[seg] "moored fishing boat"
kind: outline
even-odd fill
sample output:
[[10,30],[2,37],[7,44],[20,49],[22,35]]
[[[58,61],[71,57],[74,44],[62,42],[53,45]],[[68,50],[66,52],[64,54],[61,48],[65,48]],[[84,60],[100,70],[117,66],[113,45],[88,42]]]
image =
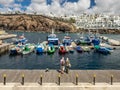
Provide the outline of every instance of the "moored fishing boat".
[[94,47],[96,51],[96,52],[107,55],[108,54],[109,54],[114,51],[112,50],[114,49],[106,47],[102,47],[98,45],[94,46]]
[[68,46],[64,46],[67,53],[74,53],[74,49],[73,49],[72,45]]
[[17,55],[18,53],[16,48],[11,48],[10,51],[10,55]]
[[83,49],[79,46],[77,46],[76,49],[77,52],[82,53],[83,51]]
[[64,46],[62,45],[60,45],[59,48],[59,54],[63,54],[67,53],[67,52]]
[[101,48],[95,50],[100,53],[101,53],[106,55],[111,53],[109,48],[103,47],[99,47]]
[[103,47],[110,48],[114,48],[114,47],[106,43],[100,43],[100,46]]
[[36,54],[42,54],[44,51],[44,46],[43,48],[41,44],[38,44],[36,47]]
[[23,48],[24,50],[24,45],[23,45],[20,43],[14,46],[14,47],[10,49],[10,55],[15,55],[22,54]]
[[87,36],[85,37],[83,37],[79,39],[76,39],[75,42],[77,45],[91,45],[91,41],[89,37]]
[[100,45],[100,39],[99,38],[95,38],[92,40],[92,44],[95,46]]
[[120,46],[120,41],[119,41],[112,39],[108,39],[108,43],[113,46]]
[[62,42],[63,42],[63,45],[67,46],[71,45],[72,40],[70,36],[64,36],[64,38]]
[[52,31],[52,33],[50,35],[49,34],[47,38],[48,44],[58,45],[59,43],[59,39],[54,32],[53,28]]
[[19,47],[16,46],[10,49],[10,55],[16,55],[21,54],[23,49]]
[[35,46],[33,45],[35,44],[26,44],[22,52],[22,54],[28,54],[34,51]]
[[16,38],[13,40],[14,44],[19,44],[20,43],[24,45],[24,43],[25,45],[27,41],[28,41],[25,37],[23,33],[20,37],[19,35],[19,38]]
[[50,45],[52,44],[48,45],[48,48],[47,53],[49,54],[53,54],[55,52],[55,48],[54,45]]
[[84,52],[89,52],[91,50],[90,47],[86,46],[81,46],[81,48],[82,48]]
[[74,53],[74,50],[71,44],[68,48],[70,53]]

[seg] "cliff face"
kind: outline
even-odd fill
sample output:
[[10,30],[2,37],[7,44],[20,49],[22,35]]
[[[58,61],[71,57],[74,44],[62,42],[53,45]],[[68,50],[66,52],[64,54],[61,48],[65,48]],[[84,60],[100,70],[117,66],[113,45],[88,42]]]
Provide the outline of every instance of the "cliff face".
[[7,30],[15,30],[30,31],[40,31],[47,32],[51,32],[52,27],[53,29],[54,27],[55,31],[60,32],[60,31],[65,32],[77,32],[74,30],[76,30],[74,26],[72,24],[68,23],[53,19],[43,16],[39,15],[0,15],[0,28]]

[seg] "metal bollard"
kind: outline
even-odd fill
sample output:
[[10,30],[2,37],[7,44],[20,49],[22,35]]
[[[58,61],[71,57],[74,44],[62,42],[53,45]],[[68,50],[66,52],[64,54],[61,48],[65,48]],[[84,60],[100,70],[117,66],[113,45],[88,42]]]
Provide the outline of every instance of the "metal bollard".
[[94,73],[93,80],[93,85],[95,85],[95,83],[96,75]]
[[113,85],[113,75],[111,75],[111,85]]
[[4,74],[3,77],[4,79],[3,84],[6,85],[6,74]]
[[22,80],[21,84],[24,85],[24,74],[22,74]]
[[78,85],[78,74],[76,74],[76,85]]
[[59,73],[58,78],[58,85],[60,85],[60,77],[61,77]]
[[42,74],[40,77],[40,85],[42,85]]

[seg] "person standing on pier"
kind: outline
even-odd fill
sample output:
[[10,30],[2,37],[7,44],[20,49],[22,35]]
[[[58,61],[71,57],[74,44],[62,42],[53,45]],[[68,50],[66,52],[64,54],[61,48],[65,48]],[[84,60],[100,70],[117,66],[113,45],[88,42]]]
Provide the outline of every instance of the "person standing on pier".
[[65,61],[63,56],[62,59],[60,61],[61,73],[64,73],[65,69]]
[[65,62],[65,65],[66,73],[69,73],[69,69],[71,66],[71,64],[69,58],[67,58]]

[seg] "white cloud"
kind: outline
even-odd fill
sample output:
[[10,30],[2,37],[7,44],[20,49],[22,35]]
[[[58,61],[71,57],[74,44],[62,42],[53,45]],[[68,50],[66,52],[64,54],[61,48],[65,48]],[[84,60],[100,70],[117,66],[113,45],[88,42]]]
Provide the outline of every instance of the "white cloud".
[[90,11],[92,13],[102,13],[115,14],[119,14],[120,12],[119,8],[120,10],[120,0],[95,0],[96,4],[97,5],[93,7]]
[[86,10],[90,7],[90,0],[79,0],[78,2],[74,2],[74,3],[69,2],[65,3],[64,8],[67,13],[76,14],[84,13],[82,12]]
[[[120,0],[95,0],[96,5],[93,8],[89,9],[88,9],[90,6],[90,0],[78,0],[78,2],[66,2],[69,0],[52,0],[52,3],[49,5],[47,5],[46,1],[48,0],[31,0],[31,4],[28,6],[26,6],[26,11],[27,13],[31,13],[35,12],[44,14],[49,15],[51,13],[58,16],[65,15],[78,15],[84,12],[89,13],[106,13],[119,14],[120,12]],[[0,5],[4,6],[1,8],[0,9],[1,12],[13,11],[18,10],[22,12],[23,10],[20,8],[24,7],[19,4],[17,4],[16,5],[15,0],[0,0]],[[18,0],[17,1],[21,2],[24,0]],[[62,3],[65,2],[62,6],[61,3]]]
[[12,13],[16,11],[18,11],[22,12],[24,11],[20,9],[22,8],[21,4],[17,4],[16,5],[15,0],[0,0],[0,5],[2,5],[1,9],[0,7],[0,12],[3,13],[7,13],[5,12],[9,13],[7,12],[12,12]]
[[7,3],[7,5],[13,3],[15,1],[13,0],[0,0],[0,4],[2,5],[6,5]]
[[46,0],[31,0],[31,3],[40,3],[38,4],[46,2]]
[[[71,3],[73,2],[67,2],[67,0],[52,0],[52,1],[51,5],[47,5],[46,2],[46,0],[32,0],[32,4],[31,2],[30,6],[27,7],[27,12],[31,12],[35,11],[39,13],[48,14],[51,12],[55,15],[60,15],[58,16],[62,15],[67,14],[65,15],[78,14],[82,12],[80,11],[83,11],[89,8],[90,4],[90,0],[80,0],[77,2]],[[63,2],[66,2],[61,6],[60,4]]]

